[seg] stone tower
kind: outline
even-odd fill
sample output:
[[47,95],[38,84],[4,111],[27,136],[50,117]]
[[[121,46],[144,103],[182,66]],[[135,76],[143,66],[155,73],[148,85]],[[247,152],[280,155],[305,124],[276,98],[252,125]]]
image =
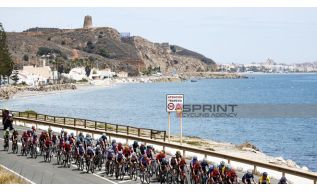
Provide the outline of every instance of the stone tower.
[[86,29],[92,28],[92,17],[88,15],[86,17],[85,15],[83,28]]

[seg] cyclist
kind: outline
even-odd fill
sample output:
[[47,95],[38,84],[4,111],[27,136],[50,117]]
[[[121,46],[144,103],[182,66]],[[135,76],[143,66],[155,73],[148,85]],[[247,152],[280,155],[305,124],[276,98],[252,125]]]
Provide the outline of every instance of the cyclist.
[[180,159],[178,166],[179,164],[179,170],[180,172],[184,172],[185,170],[186,165],[186,161],[185,158],[182,157],[181,160]]
[[181,160],[182,156],[180,151],[176,151],[175,157],[176,156],[178,162]]
[[99,139],[101,148],[104,149],[106,149],[107,142],[107,138],[105,133],[103,133],[101,137]]
[[9,147],[9,141],[10,133],[8,129],[6,129],[4,133],[5,147]]
[[86,150],[88,146],[92,146],[92,139],[90,135],[88,134],[87,133],[84,141],[85,146],[84,144],[85,148]]
[[133,144],[133,149],[135,153],[136,151],[136,149],[139,148],[139,145],[137,141],[134,141]]
[[142,155],[144,155],[146,150],[146,147],[144,143],[142,143],[140,147],[141,156]]
[[95,155],[93,150],[91,146],[88,146],[86,152],[86,163],[87,165],[89,160],[94,158]]
[[56,145],[57,143],[57,137],[55,133],[53,133],[52,137],[52,141],[53,145]]
[[137,155],[134,151],[132,154],[131,152],[131,155],[129,159],[130,159],[130,163],[135,164],[133,163],[137,163],[138,160]]
[[219,166],[218,167],[219,170],[221,175],[223,181],[225,178],[225,173],[226,163],[223,161],[221,161]]
[[48,129],[48,135],[51,140],[52,138],[52,130],[50,126]]
[[199,161],[197,160],[194,164],[193,162],[192,169],[192,173],[194,179],[197,175],[198,175],[202,168],[201,169],[201,165]]
[[36,134],[36,129],[34,125],[31,127],[32,133],[33,135]]
[[113,159],[115,155],[114,150],[111,148],[110,147],[107,151],[106,157],[108,161],[113,160]]
[[123,147],[121,142],[119,142],[117,146],[117,152],[123,151]]
[[81,131],[77,137],[77,143],[79,144],[80,143],[84,143],[84,140],[85,138],[82,132]]
[[149,165],[151,160],[148,158],[146,154],[145,154],[141,157],[140,162],[140,166],[142,170],[143,168],[143,170],[147,168],[148,164]]
[[127,160],[128,159],[129,159],[130,156],[132,152],[129,146],[127,145],[126,145],[123,150],[123,154]]
[[156,154],[156,159],[158,163],[159,165],[164,157],[165,159],[166,157],[166,155],[164,150],[161,150],[159,154],[157,156]]
[[52,142],[49,138],[45,140],[44,148],[45,150],[49,149],[52,145]]
[[82,143],[81,142],[78,146],[78,149],[77,150],[79,155],[82,156],[85,154],[85,150]]
[[288,181],[286,177],[284,176],[282,176],[278,183],[279,184],[288,184]]
[[148,145],[146,149],[146,153],[147,157],[151,159],[151,160],[154,159],[154,154],[153,156],[154,150],[154,149],[152,145]]
[[226,164],[226,174],[225,172],[226,179],[228,184],[233,184],[238,183],[237,179],[237,175],[235,171],[229,163],[227,166]]
[[18,138],[18,131],[15,129],[14,128],[12,134],[11,139],[12,142],[17,142]]
[[251,184],[251,183],[255,184],[257,182],[254,181],[254,177],[251,170],[247,170],[247,173],[244,174],[242,178],[242,182],[245,184]]
[[258,183],[261,184],[270,184],[270,178],[268,176],[267,172],[263,172],[262,176],[260,177]]
[[173,155],[170,160],[169,163],[170,161],[170,166],[173,170],[175,167],[175,170],[178,165],[178,161],[176,157],[176,155]]
[[123,151],[118,151],[118,154],[116,156],[116,163],[118,164],[122,164],[125,160],[125,158],[122,152]]
[[69,154],[71,150],[71,145],[69,141],[66,141],[63,146],[63,150],[65,154]]
[[209,168],[208,162],[207,161],[205,157],[201,162],[201,165],[203,173],[206,174]]
[[192,173],[193,170],[193,165],[198,161],[197,156],[194,156],[190,162],[190,167]]
[[68,140],[72,146],[73,145],[74,145],[76,140],[74,136],[74,133],[72,132],[69,137]]
[[211,164],[209,167],[208,173],[210,182],[208,183],[222,183],[222,181],[221,176],[219,171],[218,166],[217,164]]

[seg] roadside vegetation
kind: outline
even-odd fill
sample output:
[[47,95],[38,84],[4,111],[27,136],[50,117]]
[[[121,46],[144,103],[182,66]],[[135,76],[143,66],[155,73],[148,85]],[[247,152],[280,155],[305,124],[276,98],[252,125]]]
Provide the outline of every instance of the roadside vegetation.
[[0,184],[27,184],[27,182],[21,178],[10,172],[6,170],[1,167],[0,168]]

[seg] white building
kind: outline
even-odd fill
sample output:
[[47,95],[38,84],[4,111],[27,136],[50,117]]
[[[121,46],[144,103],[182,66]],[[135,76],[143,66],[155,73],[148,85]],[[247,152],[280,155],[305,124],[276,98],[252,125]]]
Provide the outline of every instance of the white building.
[[23,66],[23,69],[19,71],[19,79],[18,83],[22,83],[23,82],[27,84],[28,85],[32,85],[34,86],[39,85],[46,84],[50,81],[53,80],[53,73],[50,67],[49,66],[45,66],[45,61],[43,61],[43,66],[41,67],[37,67],[32,65],[28,66]]
[[83,67],[79,67],[71,69],[69,73],[68,74],[64,74],[63,72],[62,76],[63,76],[70,79],[77,81],[87,78],[85,68]]
[[123,71],[120,72],[116,75],[120,78],[127,78],[128,77],[128,73]]
[[89,76],[90,79],[95,80],[101,80],[111,78],[117,73],[110,71],[112,70],[108,68],[101,70],[94,68],[91,71],[91,72]]

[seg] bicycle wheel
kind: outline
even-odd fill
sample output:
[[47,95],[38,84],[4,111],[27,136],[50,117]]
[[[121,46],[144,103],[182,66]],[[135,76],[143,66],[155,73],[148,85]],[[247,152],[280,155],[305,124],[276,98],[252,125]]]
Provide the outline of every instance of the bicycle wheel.
[[125,168],[126,167],[122,166],[121,167],[119,170],[119,179],[122,180],[124,179],[125,173]]
[[150,184],[151,173],[150,175],[149,171],[146,171],[145,174],[145,180],[147,184]]

